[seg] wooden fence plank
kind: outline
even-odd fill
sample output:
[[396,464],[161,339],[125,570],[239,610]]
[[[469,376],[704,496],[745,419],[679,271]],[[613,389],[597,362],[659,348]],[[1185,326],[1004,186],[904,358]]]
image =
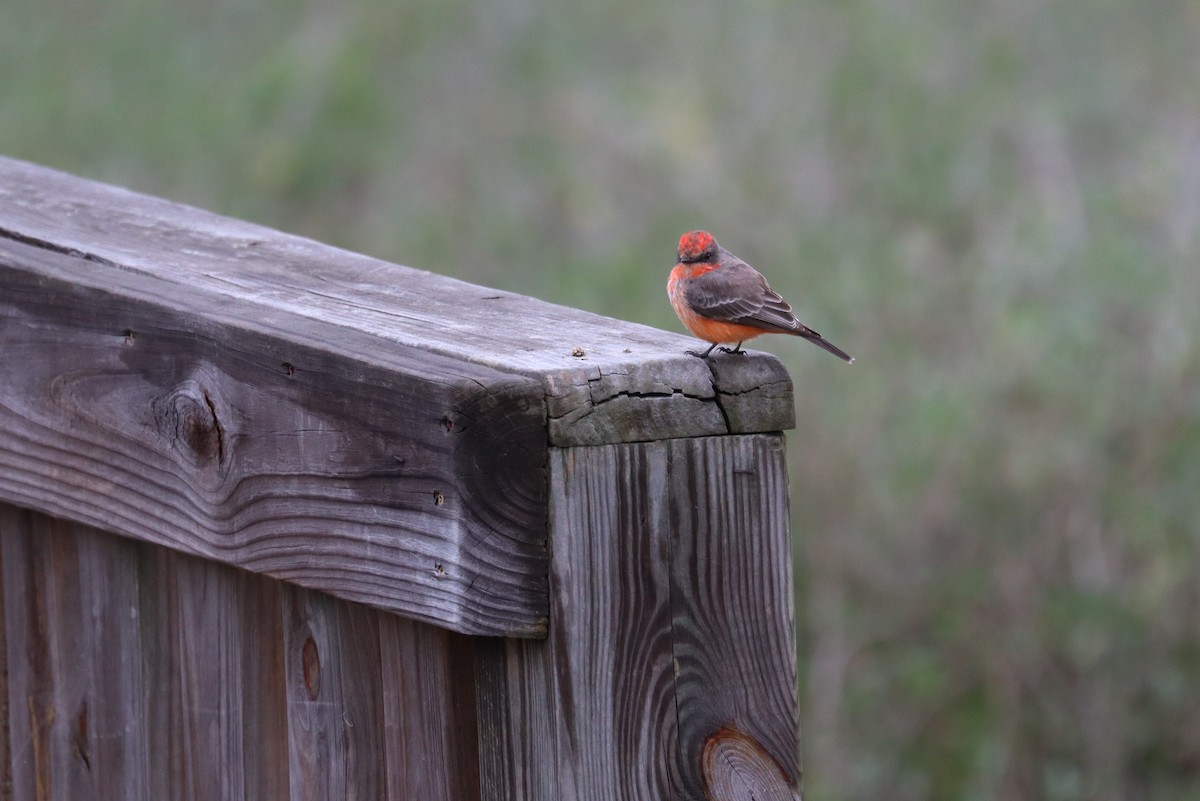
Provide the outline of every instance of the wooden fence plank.
[[560,789],[564,798],[599,799],[605,798],[656,799],[671,795],[667,771],[674,745],[674,704],[672,681],[668,543],[662,536],[668,524],[668,452],[661,442],[632,447],[622,446],[556,451],[552,469],[563,471],[552,486],[553,583],[552,618],[556,664],[556,691],[562,735],[558,743]]
[[154,563],[144,574],[142,598],[148,643],[143,656],[151,704],[148,714],[152,730],[160,733],[159,757],[153,760],[151,773],[158,797],[181,799],[242,798],[246,795],[245,765],[257,759],[257,754],[247,757],[242,720],[259,712],[259,704],[248,705],[243,683],[248,677],[243,647],[257,635],[242,613],[242,583],[236,571],[158,548],[148,556]]
[[782,436],[753,435],[551,450],[551,626],[548,641],[479,649],[481,710],[482,785],[504,799],[706,799],[797,798],[799,782],[790,547]]
[[385,797],[388,756],[385,745],[378,613],[368,608],[340,602],[325,595],[287,586],[283,594],[286,661],[291,798],[295,801],[322,801],[334,798],[380,799]]
[[474,652],[476,639],[254,575],[0,503],[0,582],[6,682],[0,734],[8,755],[0,773],[9,777],[11,798],[319,799],[341,797],[467,801],[480,798]]
[[117,801],[137,797],[146,787],[146,766],[153,752],[154,736],[141,725],[143,703],[138,600],[138,547],[135,543],[109,537],[77,524],[63,523],[57,534],[62,539],[75,541],[79,567],[79,591],[83,639],[69,645],[65,655],[78,654],[85,645],[89,651],[79,681],[89,692],[86,727],[77,719],[78,747],[95,781],[88,792],[78,797]]
[[[62,659],[57,610],[58,599],[53,578],[56,571],[50,537],[34,537],[29,515],[5,509],[3,524],[7,540],[3,558],[5,592],[10,596],[5,611],[12,618],[6,622],[9,671],[9,727],[13,744],[13,787],[15,797],[40,799],[67,798],[72,775],[81,772],[78,752],[71,747],[72,735],[70,717],[78,711],[78,699],[68,697],[62,679],[70,680],[58,666]],[[63,634],[78,635],[78,626],[69,626]]]
[[0,533],[8,672],[8,720],[14,798],[62,798],[117,799],[147,796],[146,770],[151,744],[141,720],[136,545],[115,542],[104,548],[84,528],[0,504]]
[[387,797],[393,801],[466,801],[480,798],[478,763],[478,735],[472,638],[392,615],[379,615],[387,769]]
[[245,638],[242,651],[243,694],[239,711],[243,730],[243,772],[245,780],[245,801],[290,798],[290,777],[284,620],[282,602],[285,585],[266,577],[238,571],[242,586],[238,594],[243,603],[242,631]]
[[478,638],[475,645],[476,685],[480,746],[479,761],[481,798],[490,801],[535,801],[564,798],[560,793],[557,710],[554,653],[548,641]]

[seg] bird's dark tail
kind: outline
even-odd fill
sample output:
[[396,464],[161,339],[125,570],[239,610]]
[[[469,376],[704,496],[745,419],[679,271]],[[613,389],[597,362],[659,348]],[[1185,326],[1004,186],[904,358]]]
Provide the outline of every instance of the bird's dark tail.
[[853,363],[854,358],[822,337],[816,332],[805,327],[800,330],[796,330],[796,334],[805,338],[832,354],[838,357],[848,363]]

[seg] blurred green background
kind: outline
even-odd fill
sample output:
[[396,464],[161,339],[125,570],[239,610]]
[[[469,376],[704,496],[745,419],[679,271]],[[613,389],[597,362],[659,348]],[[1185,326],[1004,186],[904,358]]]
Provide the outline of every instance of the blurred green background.
[[158,194],[385,258],[627,319],[679,330],[662,290],[680,232],[702,226],[762,271],[812,325],[859,358],[853,368],[790,338],[759,341],[786,361],[796,381],[799,426],[790,436],[806,786],[808,799],[1200,799],[1200,290],[1200,4],[1189,0],[907,0],[535,3],[526,1],[310,2],[9,0],[0,6],[0,152]]

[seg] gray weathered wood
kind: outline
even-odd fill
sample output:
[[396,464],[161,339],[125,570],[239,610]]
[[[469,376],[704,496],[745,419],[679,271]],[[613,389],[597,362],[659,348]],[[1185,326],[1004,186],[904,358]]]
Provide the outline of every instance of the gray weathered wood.
[[461,801],[479,798],[478,743],[473,638],[392,615],[380,615],[381,664],[387,764],[387,797],[396,801]]
[[791,382],[777,359],[763,354],[705,362],[683,354],[692,340],[362,257],[306,240],[9,159],[0,159],[0,464],[0,499],[237,566],[472,634],[542,636],[546,626],[546,447],[781,429],[793,425]]
[[212,570],[213,565],[161,550],[143,554],[146,579],[141,585],[146,636],[141,649],[146,692],[145,725],[153,739],[154,758],[148,760],[151,797],[199,801],[214,796],[231,797],[244,792],[246,765],[258,744],[245,742],[241,725],[244,671],[243,647],[248,637],[242,627],[247,623],[236,613],[241,605],[238,577],[232,570]]
[[0,504],[0,530],[3,534],[0,575],[5,597],[5,613],[8,717],[5,721],[11,761],[4,770],[11,777],[13,798],[64,798],[119,799],[148,795],[144,767],[151,745],[145,729],[122,725],[127,710],[141,710],[138,617],[130,613],[137,608],[136,551],[128,542],[105,552],[86,539],[75,537],[71,525]]
[[[4,571],[4,550],[0,546],[0,799],[13,799],[12,747],[10,716],[10,658],[8,648],[8,606],[5,592]],[[20,521],[11,515],[16,509],[0,503],[0,539],[4,536],[5,530],[14,530]]]
[[[416,349],[524,375],[541,382],[549,404],[548,441],[559,446],[787,429],[793,425],[789,378],[778,359],[763,353],[726,360],[717,382],[706,363],[682,353],[698,344],[690,338],[371,259],[272,230],[9,159],[0,159],[0,235],[86,258],[89,263],[70,277],[100,287],[120,285],[140,294],[182,302],[182,295],[232,304],[230,312],[314,336],[310,322],[327,334],[330,325],[364,336],[343,342],[365,356]],[[662,271],[664,286],[671,264],[670,255],[648,253],[646,269]],[[789,402],[755,403],[759,385],[773,402],[787,396]],[[737,415],[722,414],[726,402],[738,407]]]
[[150,303],[36,273],[36,268],[72,260],[60,254],[0,240],[0,340],[5,344],[0,376],[0,498],[473,633],[537,635],[545,630],[545,408],[529,379],[408,349],[379,364],[261,332],[187,300]]
[[[788,787],[799,787],[794,607],[785,453],[782,435],[682,440],[667,442],[670,458],[672,650],[675,669],[675,696],[680,732],[676,766],[679,785],[685,798],[788,798]],[[745,754],[733,780],[727,755]]]
[[384,740],[383,697],[377,613],[365,607],[339,603],[330,597],[310,591],[288,587],[285,592],[284,608],[287,663],[288,724],[292,798],[304,801],[321,801],[333,798],[385,798],[387,757]]
[[[237,571],[240,584],[237,596],[240,605],[233,611],[240,620],[239,630],[242,635],[242,705],[235,711],[241,725],[243,743],[245,800],[291,798],[287,699],[286,644],[283,611],[285,584],[251,573]],[[222,570],[220,565],[210,565],[209,569]]]
[[0,626],[4,633],[0,735],[0,774],[7,782],[4,798],[57,799],[278,799],[375,798],[388,800],[468,801],[479,798],[474,646],[476,639],[84,526],[0,503]]
[[489,639],[478,639],[476,646],[478,717],[480,749],[479,758],[481,798],[491,801],[539,800],[566,797],[559,794],[559,729],[554,698],[555,672],[566,663],[556,664],[550,644],[544,640]]
[[782,436],[754,435],[551,450],[551,626],[548,640],[485,646],[479,650],[481,713],[481,778],[485,796],[506,799],[737,799],[798,797],[799,780],[790,545]]
[[[6,714],[0,732],[10,756],[3,773],[13,776],[13,798],[78,798],[82,799],[287,797],[286,750],[279,761],[279,743],[287,743],[286,728],[277,723],[284,708],[283,675],[266,652],[282,653],[278,610],[275,620],[259,618],[260,607],[243,602],[281,584],[113,536],[89,528],[0,504],[0,595],[4,597],[7,671]],[[264,692],[274,681],[279,691]]]

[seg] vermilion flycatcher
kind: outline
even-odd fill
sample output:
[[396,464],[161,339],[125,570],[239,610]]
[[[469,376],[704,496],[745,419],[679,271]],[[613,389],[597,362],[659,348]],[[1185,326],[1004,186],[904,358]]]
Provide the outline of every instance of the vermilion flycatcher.
[[679,242],[676,264],[671,272],[667,287],[671,303],[680,320],[696,336],[713,344],[702,354],[687,352],[706,359],[720,343],[736,343],[733,349],[721,348],[724,353],[741,353],[741,343],[762,334],[773,333],[790,334],[803,337],[849,363],[852,357],[797,320],[789,304],[769,286],[765,278],[755,269],[720,246],[709,232],[698,230],[684,234]]

